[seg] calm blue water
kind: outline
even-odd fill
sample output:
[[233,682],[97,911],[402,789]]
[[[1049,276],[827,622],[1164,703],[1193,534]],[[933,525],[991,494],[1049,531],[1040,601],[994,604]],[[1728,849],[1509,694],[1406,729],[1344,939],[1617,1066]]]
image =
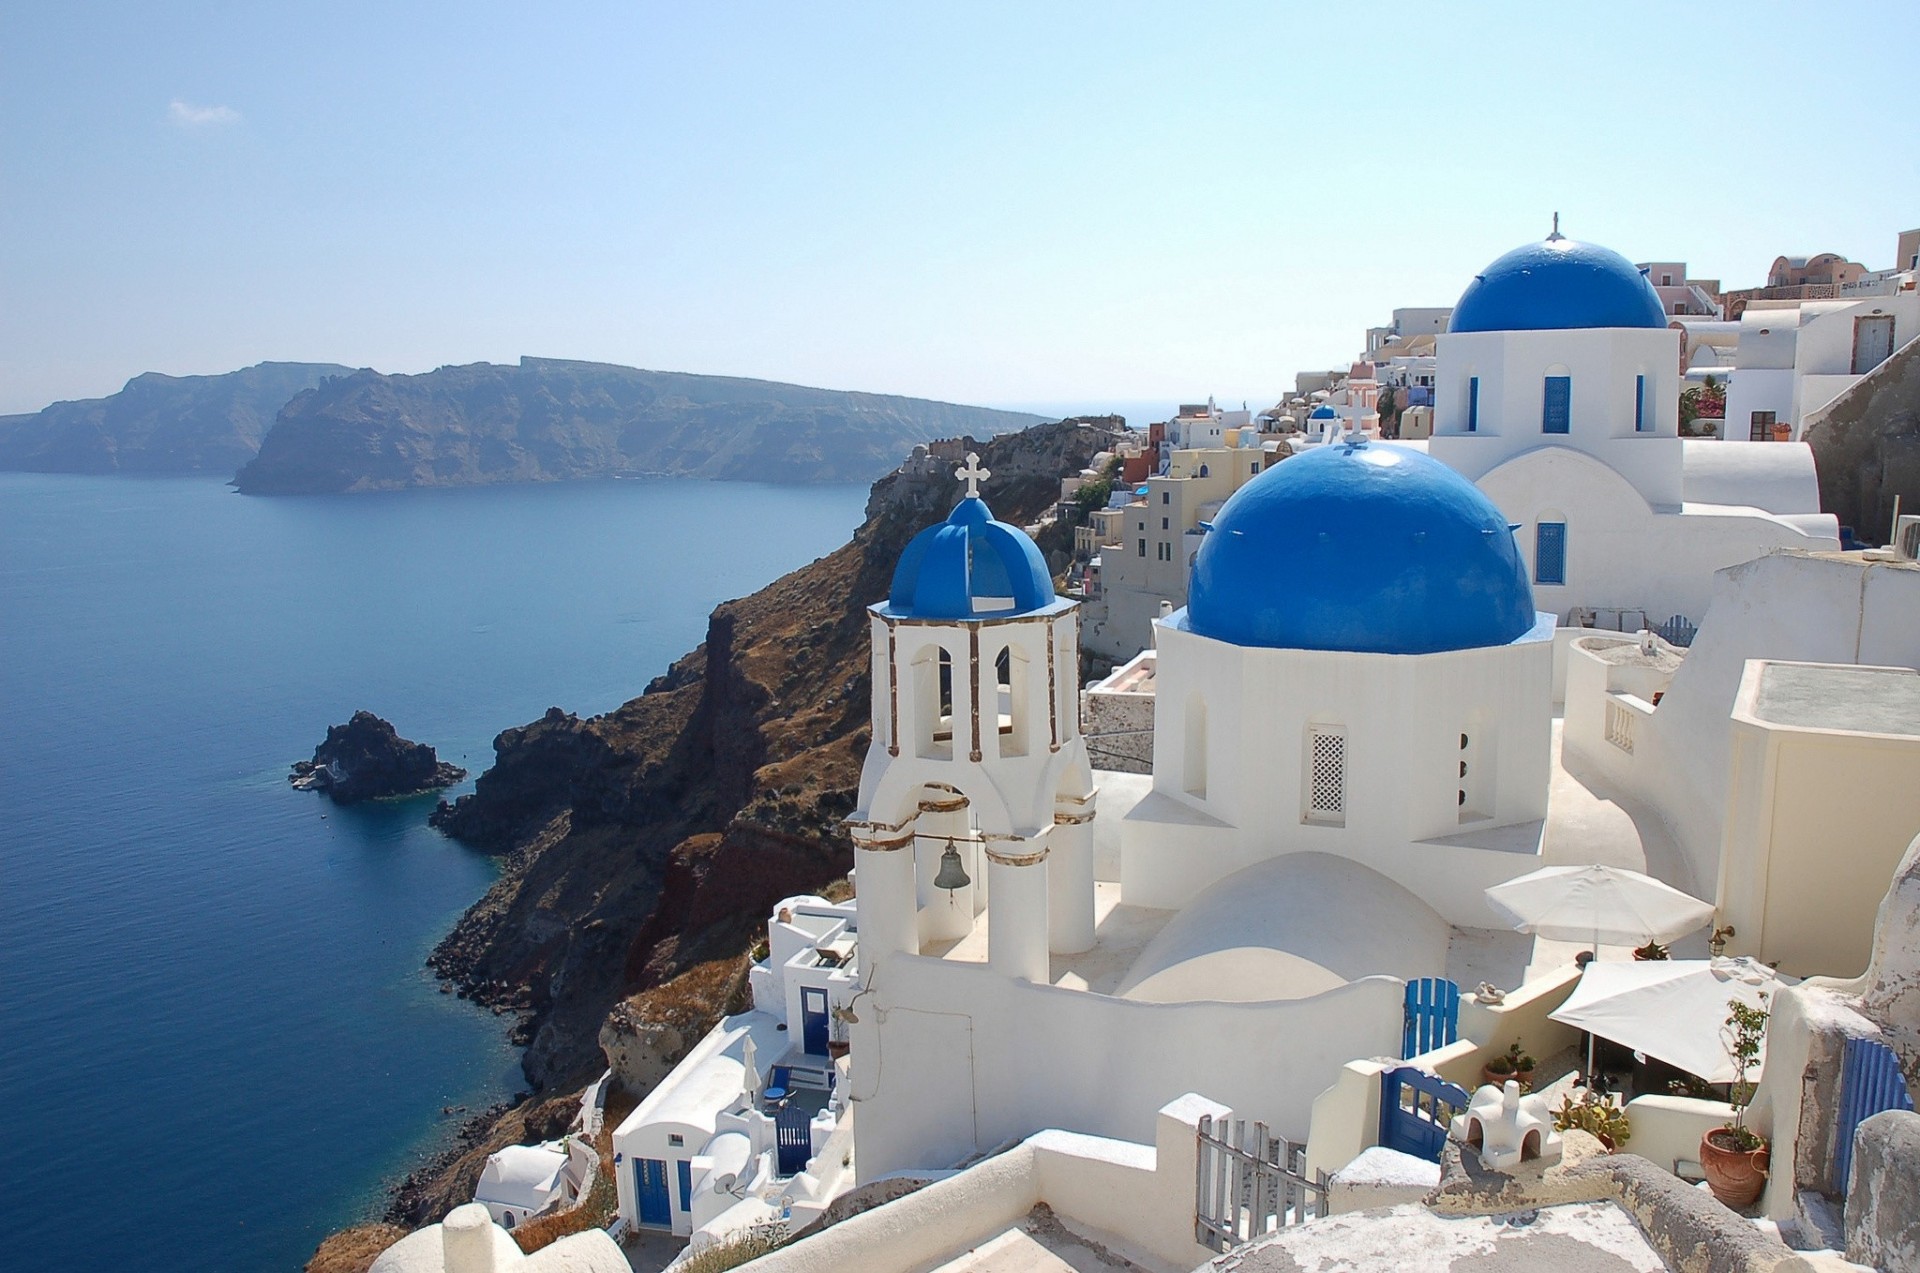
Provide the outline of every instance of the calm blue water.
[[327,1230],[380,1207],[379,1184],[449,1138],[442,1106],[484,1107],[521,1086],[503,1020],[439,992],[421,964],[437,938],[494,877],[495,866],[425,827],[432,799],[348,811],[285,784],[286,767],[361,706],[478,774],[495,733],[557,705],[586,714],[617,706],[702,638],[708,611],[843,543],[860,518],[865,488],[622,482],[306,498],[241,498],[214,480],[0,476],[0,1091],[11,1116],[0,1138],[0,1196],[10,1200],[5,1264],[16,1269],[108,1267],[166,1270],[297,1269]]

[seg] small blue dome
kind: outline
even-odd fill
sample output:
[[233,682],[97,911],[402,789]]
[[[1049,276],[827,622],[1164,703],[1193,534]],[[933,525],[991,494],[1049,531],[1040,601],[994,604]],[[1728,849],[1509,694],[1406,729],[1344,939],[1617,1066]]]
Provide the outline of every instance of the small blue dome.
[[895,613],[916,618],[961,619],[1008,615],[1044,608],[1055,600],[1051,577],[1039,549],[1022,530],[996,520],[983,500],[974,495],[961,498],[946,521],[921,530],[903,551],[893,576],[888,605]]
[[1417,451],[1389,445],[1336,444],[1309,449],[1268,469],[1232,496],[1212,523],[1193,564],[1186,623],[1193,632],[1236,645],[1396,654],[1417,654],[1507,644],[1531,632],[1537,620],[1528,575],[1504,516],[1473,484],[1444,464]]
[[1451,333],[1592,328],[1666,328],[1667,320],[1660,298],[1644,275],[1625,258],[1606,248],[1560,237],[1516,248],[1491,263],[1469,284],[1455,305],[1448,328]]
[[1337,418],[1337,413],[1329,406],[1322,404],[1309,413],[1308,419],[1330,419]]

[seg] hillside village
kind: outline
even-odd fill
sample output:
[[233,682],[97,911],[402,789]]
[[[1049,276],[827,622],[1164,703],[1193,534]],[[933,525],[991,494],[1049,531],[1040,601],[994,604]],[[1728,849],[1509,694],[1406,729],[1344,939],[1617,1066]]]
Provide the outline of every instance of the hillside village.
[[[375,1273],[551,1267],[690,1272],[1486,1267],[1920,1270],[1920,476],[1885,442],[1912,434],[1920,230],[1897,235],[1894,267],[1876,270],[1831,255],[1781,256],[1763,286],[1727,289],[1551,230],[1465,280],[1455,305],[1396,310],[1340,372],[1306,373],[1271,407],[1224,409],[1211,400],[1127,431],[1116,419],[1049,425],[1046,461],[1069,470],[1037,502],[1009,439],[917,447],[834,578],[848,590],[845,632],[811,634],[865,648],[856,670],[813,667],[852,725],[808,717],[804,739],[768,742],[778,705],[726,706],[754,719],[762,745],[814,756],[837,776],[760,811],[771,867],[745,976],[716,997],[726,1013],[677,1023],[677,1046],[634,1045],[645,1022],[601,1034],[609,1049],[566,1127],[486,1154],[468,1201],[372,1259]],[[718,616],[707,649],[626,710],[660,739],[720,710],[712,689],[740,611]],[[554,749],[663,747],[596,736],[579,721],[528,726]],[[509,878],[582,889],[589,856],[509,867]],[[569,979],[619,983],[606,943],[569,945]],[[713,872],[664,858],[648,894],[716,888]],[[831,862],[794,848],[806,834],[834,835]],[[739,935],[716,919],[700,956]],[[477,908],[484,929],[524,894]],[[445,816],[478,820],[489,794]],[[691,763],[649,751],[645,769]]]

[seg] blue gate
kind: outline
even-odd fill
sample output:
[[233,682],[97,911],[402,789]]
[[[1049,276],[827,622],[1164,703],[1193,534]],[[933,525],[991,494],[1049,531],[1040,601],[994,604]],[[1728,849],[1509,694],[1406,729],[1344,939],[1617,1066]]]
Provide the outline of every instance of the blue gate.
[[1382,1146],[1432,1161],[1438,1162],[1453,1115],[1465,1111],[1470,1098],[1467,1090],[1416,1068],[1403,1066],[1383,1072],[1379,1140]]
[[663,1160],[641,1158],[634,1160],[634,1172],[640,1224],[651,1227],[670,1227],[672,1222],[671,1205],[669,1198],[666,1165]]
[[1914,1106],[1896,1055],[1885,1045],[1874,1039],[1851,1037],[1846,1040],[1840,1090],[1840,1112],[1836,1131],[1834,1178],[1837,1193],[1844,1198],[1850,1180],[1854,1135],[1859,1124],[1867,1118],[1890,1109],[1913,1110]]
[[1401,1058],[1409,1059],[1457,1041],[1457,1027],[1460,992],[1456,984],[1444,978],[1421,978],[1408,981],[1405,991]]
[[778,1111],[775,1119],[778,1162],[778,1175],[791,1176],[804,1170],[812,1155],[811,1136],[811,1116],[804,1108],[790,1103]]

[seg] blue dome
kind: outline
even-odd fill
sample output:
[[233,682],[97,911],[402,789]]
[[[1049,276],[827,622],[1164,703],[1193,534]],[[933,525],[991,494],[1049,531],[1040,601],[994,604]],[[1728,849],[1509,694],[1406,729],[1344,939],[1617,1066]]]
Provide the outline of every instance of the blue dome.
[[1312,448],[1275,465],[1233,494],[1211,525],[1193,564],[1186,623],[1188,630],[1235,645],[1395,654],[1417,654],[1507,644],[1531,632],[1537,620],[1527,572],[1504,516],[1475,486],[1446,465],[1414,450],[1388,445],[1336,444]]
[[946,521],[921,530],[908,544],[895,568],[888,604],[893,611],[907,617],[951,620],[1008,615],[1043,608],[1055,600],[1051,577],[1038,548],[1023,531],[994,519],[985,502],[974,495],[961,498]]
[[1308,419],[1330,419],[1337,418],[1337,413],[1330,407],[1323,403],[1312,410],[1309,414]]
[[1603,247],[1558,237],[1513,249],[1487,266],[1466,288],[1454,307],[1448,330],[1452,333],[1591,328],[1666,328],[1667,320],[1661,301],[1646,277],[1621,255]]

